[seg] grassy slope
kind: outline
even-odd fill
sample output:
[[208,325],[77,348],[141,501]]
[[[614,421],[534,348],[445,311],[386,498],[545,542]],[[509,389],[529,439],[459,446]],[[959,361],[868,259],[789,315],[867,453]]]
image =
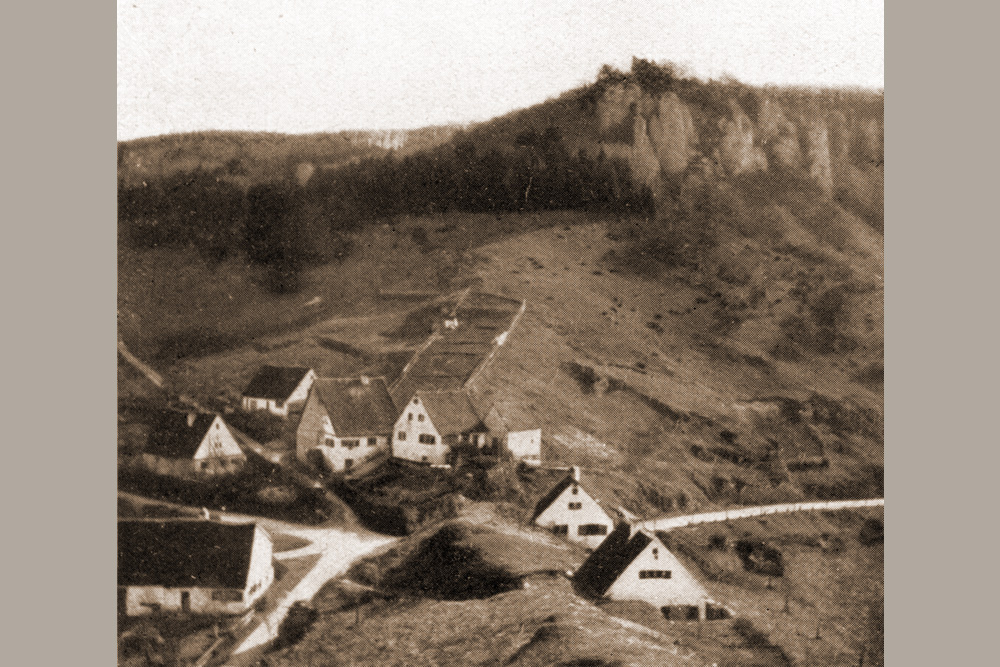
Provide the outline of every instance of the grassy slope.
[[[571,583],[561,576],[536,575],[525,578],[522,587],[482,599],[449,600],[418,594],[391,585],[401,583],[400,574],[418,577],[426,566],[418,556],[427,539],[439,531],[437,526],[410,537],[388,551],[354,567],[349,576],[380,588],[377,595],[344,594],[350,587],[332,583],[319,593],[313,603],[321,617],[300,643],[268,657],[270,664],[294,665],[333,659],[354,664],[414,665],[594,665],[688,665],[693,653],[701,660],[727,664],[773,664],[769,652],[746,647],[727,621],[715,623],[704,639],[686,636],[684,624],[662,624],[655,630],[625,618],[632,615],[610,607],[607,611],[574,593]],[[537,569],[572,570],[583,560],[584,552],[543,532],[518,526],[492,514],[486,506],[478,505],[448,526],[463,526],[459,546],[474,553],[479,567],[496,567],[517,575],[528,574],[527,560]]]

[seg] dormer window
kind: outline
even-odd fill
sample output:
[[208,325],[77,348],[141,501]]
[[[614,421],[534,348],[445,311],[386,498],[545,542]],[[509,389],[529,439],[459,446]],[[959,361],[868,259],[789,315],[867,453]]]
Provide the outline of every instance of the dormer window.
[[574,485],[571,489],[571,493],[576,496],[579,492],[579,488],[578,487]]
[[658,559],[658,548],[655,548],[655,546],[652,550],[652,554],[654,558],[654,559]]
[[422,414],[418,414],[417,417],[417,421],[419,422],[423,422],[424,420],[424,415]]

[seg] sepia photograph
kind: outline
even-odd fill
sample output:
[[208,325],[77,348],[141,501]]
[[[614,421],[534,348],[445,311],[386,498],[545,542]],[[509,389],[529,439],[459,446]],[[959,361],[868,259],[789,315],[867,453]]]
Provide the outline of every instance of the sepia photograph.
[[548,1],[118,0],[117,21],[117,653],[121,667],[388,666],[467,667],[882,667],[884,660],[884,7],[874,0],[704,0]]

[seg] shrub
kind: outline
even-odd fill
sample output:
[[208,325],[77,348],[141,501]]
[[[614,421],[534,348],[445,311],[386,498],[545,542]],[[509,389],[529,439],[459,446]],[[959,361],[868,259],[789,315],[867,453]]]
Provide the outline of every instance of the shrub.
[[275,648],[284,648],[292,645],[301,640],[313,625],[318,617],[317,610],[301,602],[295,602],[289,609],[287,616],[280,625],[275,643]]
[[714,534],[709,537],[708,544],[708,548],[714,550],[725,551],[727,547],[727,538],[721,534]]

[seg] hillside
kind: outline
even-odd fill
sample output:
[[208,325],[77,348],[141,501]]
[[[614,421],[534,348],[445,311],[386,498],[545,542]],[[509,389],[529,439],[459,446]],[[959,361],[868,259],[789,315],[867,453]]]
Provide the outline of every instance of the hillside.
[[[277,137],[271,166],[232,178],[185,171],[244,157],[247,144],[179,137],[139,141],[130,150],[148,155],[150,173],[168,174],[151,192],[123,187],[119,224],[119,337],[164,376],[167,385],[221,411],[233,405],[260,364],[309,365],[321,376],[380,375],[392,382],[470,289],[527,305],[507,339],[468,385],[480,405],[499,405],[508,418],[542,428],[542,459],[547,466],[579,465],[603,502],[642,517],[807,499],[858,498],[884,495],[882,93],[751,88],[733,81],[696,81],[673,68],[637,60],[629,73],[605,68],[594,83],[538,105],[453,134],[433,131],[419,150],[386,152],[394,137]],[[879,605],[861,594],[881,576],[881,547],[857,542],[858,516],[717,528],[728,544],[750,537],[782,545],[798,605],[794,636],[774,632],[776,592],[740,569],[734,551],[719,550],[710,527],[672,535],[673,544],[721,600],[748,599],[738,611],[756,626],[729,624],[703,638],[677,626],[669,633],[628,624],[580,597],[557,575],[530,581],[535,589],[507,587],[537,560],[572,566],[573,558],[523,526],[535,502],[563,472],[520,468],[485,458],[453,472],[387,464],[360,480],[332,484],[365,523],[407,537],[412,549],[369,564],[394,576],[365,582],[394,589],[390,600],[369,600],[359,634],[322,620],[324,631],[357,660],[411,665],[414,655],[428,655],[427,664],[523,664],[686,664],[684,646],[717,664],[800,664],[819,654],[826,664],[857,664],[859,646],[845,630]],[[407,568],[451,557],[488,568],[498,594],[461,600],[429,577],[407,586]],[[840,625],[825,644],[802,640],[817,609]],[[332,594],[319,600],[321,618],[354,619],[356,610]],[[329,645],[313,641],[280,656],[286,665],[320,658]],[[419,367],[433,376],[442,357],[431,347]],[[123,399],[142,388],[123,372],[118,390]],[[497,560],[491,544],[502,544],[516,562]],[[363,145],[359,160],[341,164],[342,156]],[[429,638],[426,627],[452,628]],[[464,365],[448,377],[470,377]],[[167,157],[165,145],[185,147]]]

